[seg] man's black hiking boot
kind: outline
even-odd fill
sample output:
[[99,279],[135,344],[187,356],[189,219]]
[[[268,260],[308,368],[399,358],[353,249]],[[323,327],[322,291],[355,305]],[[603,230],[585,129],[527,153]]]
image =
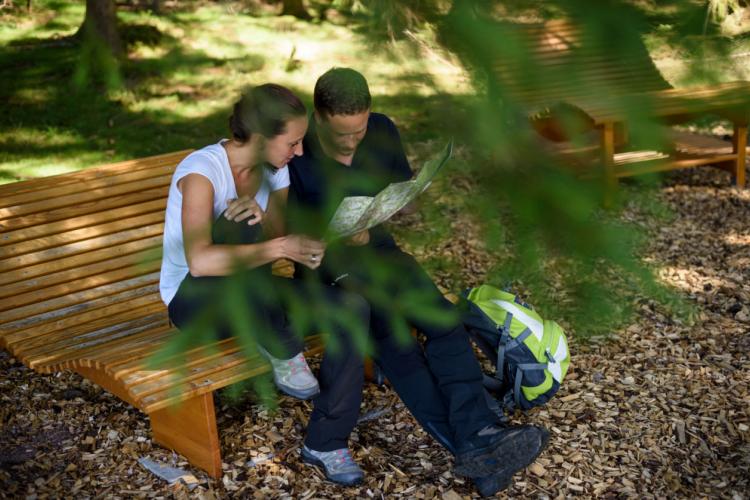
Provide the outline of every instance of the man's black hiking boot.
[[[463,443],[455,458],[454,472],[459,475],[475,479],[480,478],[480,483],[492,483],[487,485],[488,489],[497,488],[502,489],[508,486],[513,475],[533,462],[546,446],[549,439],[549,433],[545,429],[530,425],[504,427],[498,426],[488,426],[481,430],[466,443]],[[493,480],[487,480],[491,475]]]
[[502,474],[495,474],[487,476],[472,479],[476,489],[482,497],[489,497],[495,495],[495,494],[508,488],[512,483],[512,475]]

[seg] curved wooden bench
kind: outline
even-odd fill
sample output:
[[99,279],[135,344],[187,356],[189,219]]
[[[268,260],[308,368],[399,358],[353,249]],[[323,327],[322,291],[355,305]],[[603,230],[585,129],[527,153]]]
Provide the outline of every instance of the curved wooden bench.
[[[150,358],[177,331],[171,326],[158,291],[161,244],[167,193],[174,168],[190,151],[180,152],[118,163],[78,172],[0,186],[0,345],[29,367],[44,374],[64,369],[77,372],[149,415],[155,441],[184,455],[192,463],[217,478],[221,476],[221,460],[212,391],[268,371],[268,364],[259,359],[247,357],[238,343],[231,339],[191,350],[179,359],[166,359],[156,367]],[[322,351],[318,337],[308,339],[308,355]]]
[[[604,166],[604,175],[609,186],[614,187],[619,177],[709,164],[729,171],[738,186],[744,186],[748,123],[750,119],[750,82],[733,82],[675,89],[663,78],[639,36],[633,36],[624,48],[621,41],[612,43],[591,29],[601,30],[601,26],[587,28],[570,20],[557,20],[533,24],[514,24],[485,20],[483,27],[464,39],[466,54],[482,54],[473,60],[490,75],[490,89],[495,98],[511,100],[526,109],[536,129],[548,138],[563,140],[570,138],[570,134],[587,130],[597,131],[598,143],[592,148],[583,148],[580,153],[593,153],[598,164]],[[640,118],[653,124],[673,125],[707,114],[715,114],[730,120],[735,126],[731,151],[722,152],[708,151],[697,154],[672,149],[661,152],[629,152],[627,128],[634,115],[632,109],[644,114]],[[614,32],[611,39],[626,35]],[[582,154],[579,159],[592,158]]]

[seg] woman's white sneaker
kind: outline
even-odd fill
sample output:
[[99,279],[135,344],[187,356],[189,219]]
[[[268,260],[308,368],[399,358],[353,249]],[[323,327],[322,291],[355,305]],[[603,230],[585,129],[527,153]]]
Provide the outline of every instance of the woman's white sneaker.
[[273,371],[274,382],[279,390],[286,394],[296,398],[304,400],[309,399],[319,394],[320,390],[318,382],[309,367],[302,351],[290,359],[283,359],[275,358],[262,347],[258,346],[259,351],[271,364]]

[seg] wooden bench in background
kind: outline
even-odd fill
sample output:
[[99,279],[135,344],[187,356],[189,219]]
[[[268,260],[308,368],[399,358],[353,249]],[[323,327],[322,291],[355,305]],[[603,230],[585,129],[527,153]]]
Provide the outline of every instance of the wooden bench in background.
[[[187,364],[147,367],[147,359],[177,332],[170,324],[158,291],[161,245],[167,194],[173,169],[189,151],[175,153],[113,164],[78,172],[0,186],[0,346],[29,367],[44,374],[67,369],[78,373],[149,415],[154,441],[175,450],[216,479],[222,475],[218,433],[216,426],[213,391],[269,370],[266,362],[246,358],[235,341],[228,340],[187,352]],[[311,338],[308,355],[322,351],[318,338]]]
[[[675,89],[664,79],[652,60],[640,37],[630,41],[627,49],[615,53],[615,48],[623,45],[604,42],[571,21],[556,20],[537,24],[510,24],[492,23],[488,30],[497,34],[499,44],[509,48],[504,54],[490,54],[484,62],[490,75],[492,92],[500,98],[513,100],[527,110],[536,129],[545,137],[558,141],[566,141],[576,133],[595,131],[598,139],[592,147],[569,147],[564,145],[558,150],[568,158],[591,164],[592,155],[598,165],[603,165],[605,178],[610,189],[615,186],[618,178],[645,173],[705,165],[712,165],[731,172],[737,186],[744,186],[748,122],[750,118],[750,82],[735,82]],[[731,152],[686,152],[672,148],[666,151],[630,151],[628,137],[628,119],[639,112],[643,119],[655,124],[672,125],[710,114],[729,119],[734,128]],[[479,39],[468,42],[471,49],[487,52],[486,42]],[[558,114],[566,109],[570,111],[565,118],[572,119],[573,127],[567,126]]]

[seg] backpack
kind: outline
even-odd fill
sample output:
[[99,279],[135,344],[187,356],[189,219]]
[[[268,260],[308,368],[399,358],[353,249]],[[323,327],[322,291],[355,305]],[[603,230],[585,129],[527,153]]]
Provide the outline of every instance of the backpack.
[[463,296],[464,322],[474,342],[489,359],[495,361],[496,370],[493,376],[485,375],[484,380],[485,388],[498,397],[506,409],[518,408],[525,410],[545,404],[558,390],[569,367],[570,356],[564,331],[558,324],[550,320],[545,320],[530,306],[511,293],[500,290],[490,285],[483,285],[466,291]]

